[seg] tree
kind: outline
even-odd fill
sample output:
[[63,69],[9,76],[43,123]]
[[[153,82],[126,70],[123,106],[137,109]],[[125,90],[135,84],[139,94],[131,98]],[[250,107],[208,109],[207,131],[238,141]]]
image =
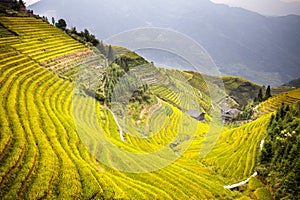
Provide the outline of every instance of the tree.
[[55,24],[57,28],[59,28],[65,31],[67,26],[66,21],[64,19],[60,19],[59,18],[58,23]]
[[265,96],[265,100],[266,100],[272,96],[271,94],[271,90],[270,85],[268,85]]
[[43,21],[44,21],[48,23],[49,23],[48,18],[45,16],[42,17]]
[[25,2],[24,4],[23,0],[19,0],[19,5],[25,7]]
[[262,102],[263,99],[262,90],[260,87],[257,100],[260,102]]
[[99,40],[96,39],[95,35],[91,34],[90,33],[87,29],[84,29],[84,31],[80,32],[79,36],[83,38],[85,42],[88,42],[95,46],[97,46],[99,44]]
[[105,55],[106,53],[105,48],[103,42],[104,41],[100,41],[99,45],[97,47],[102,54]]
[[300,193],[299,187],[300,173],[298,173],[300,169],[300,156],[299,152],[300,140],[299,142],[300,134],[300,128],[299,117],[295,111],[296,108],[287,106],[282,104],[276,113],[276,117],[272,116],[267,129],[267,135],[259,159],[257,170],[260,175],[260,179],[267,183],[272,189],[275,199],[299,199]]
[[82,31],[82,35],[85,39],[86,37],[86,41],[89,41],[90,37],[90,34],[88,30],[86,29],[84,29],[83,33]]
[[70,34],[78,34],[77,31],[76,27],[71,27],[70,32]]
[[20,6],[19,2],[18,2],[15,0],[13,0],[11,6],[12,9],[16,11],[19,11],[20,10]]
[[55,23],[55,18],[53,16],[51,20],[52,20],[52,24],[54,27]]
[[95,35],[91,34],[90,37],[90,42],[95,46],[97,46],[99,44],[99,40],[97,39],[96,39]]
[[109,47],[107,57],[109,61],[113,61],[114,59],[114,53],[112,48],[110,44]]

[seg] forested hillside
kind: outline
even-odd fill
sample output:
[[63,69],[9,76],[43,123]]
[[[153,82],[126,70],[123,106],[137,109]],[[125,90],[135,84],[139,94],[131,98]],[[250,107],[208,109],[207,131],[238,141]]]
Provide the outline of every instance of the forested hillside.
[[272,115],[270,122],[267,128],[267,136],[262,150],[257,168],[260,175],[263,180],[272,187],[274,195],[277,199],[285,198],[292,199],[298,199],[300,196],[300,187],[299,183],[300,177],[299,170],[300,172],[300,123],[299,119],[300,113],[300,101],[295,105],[290,106],[288,105],[282,104],[275,114]]

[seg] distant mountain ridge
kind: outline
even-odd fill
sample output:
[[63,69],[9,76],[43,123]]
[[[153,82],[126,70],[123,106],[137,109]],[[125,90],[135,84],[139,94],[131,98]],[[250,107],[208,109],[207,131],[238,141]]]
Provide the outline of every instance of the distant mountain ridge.
[[245,9],[260,13],[261,14],[269,16],[282,16],[291,14],[295,14],[300,15],[300,2],[296,0],[292,0],[288,1],[284,0],[245,0],[241,1],[229,0],[211,0],[212,2],[219,3],[223,3],[236,7],[241,7]]
[[207,0],[196,1],[170,0],[159,1],[161,0],[146,1],[130,0],[125,1],[119,0],[111,1],[107,0],[93,1],[86,3],[76,0],[69,3],[65,0],[60,1],[56,0],[42,0],[30,6],[36,13],[50,17],[54,16],[56,19],[65,18],[70,26],[77,26],[78,29],[84,29],[88,23],[88,28],[100,38],[104,39],[123,31],[140,27],[151,26],[168,28],[176,30],[190,36],[203,46],[209,53],[223,74],[241,76],[257,83],[267,85],[280,85],[300,76],[300,39],[299,35],[300,31],[300,17],[296,15],[292,15],[281,17],[266,17],[253,12],[238,8],[232,8],[228,6],[215,4]]
[[293,80],[283,85],[286,86],[290,86],[298,88],[300,88],[300,78]]

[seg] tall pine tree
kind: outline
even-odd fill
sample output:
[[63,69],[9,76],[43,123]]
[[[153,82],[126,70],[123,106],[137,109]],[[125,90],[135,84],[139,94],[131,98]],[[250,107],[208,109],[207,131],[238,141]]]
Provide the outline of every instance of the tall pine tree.
[[110,44],[109,47],[107,55],[108,60],[111,62],[114,60],[114,53],[112,48]]
[[260,87],[257,99],[259,102],[262,102],[263,98],[262,90]]
[[105,47],[104,46],[103,41],[100,41],[99,45],[97,47],[100,52],[104,55],[106,55]]
[[265,96],[265,100],[266,100],[272,96],[271,94],[271,90],[270,85],[268,85]]

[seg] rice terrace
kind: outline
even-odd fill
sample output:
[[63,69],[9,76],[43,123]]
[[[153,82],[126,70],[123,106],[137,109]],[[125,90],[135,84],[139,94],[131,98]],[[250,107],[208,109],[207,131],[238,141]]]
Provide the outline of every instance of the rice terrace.
[[[297,80],[283,85],[263,85],[234,74],[211,75],[198,70],[177,68],[176,63],[169,67],[163,67],[157,62],[150,60],[128,47],[105,43],[87,29],[80,30],[67,25],[68,21],[35,14],[35,10],[31,11],[22,0],[18,1],[0,0],[0,199],[242,199],[300,199],[300,90],[297,86]],[[172,56],[165,60],[174,60]]]

